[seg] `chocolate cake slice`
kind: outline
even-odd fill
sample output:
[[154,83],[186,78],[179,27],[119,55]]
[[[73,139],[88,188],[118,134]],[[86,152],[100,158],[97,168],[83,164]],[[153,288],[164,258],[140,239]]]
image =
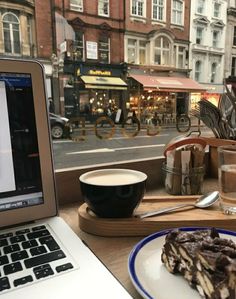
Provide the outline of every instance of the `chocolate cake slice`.
[[186,232],[178,230],[177,229],[170,232],[166,237],[162,252],[161,258],[169,272],[182,274],[187,280],[191,286],[197,289],[202,297],[208,299],[236,299],[236,292],[235,288],[236,284],[236,244],[231,240],[220,238],[218,232],[214,229],[199,230],[191,232]]

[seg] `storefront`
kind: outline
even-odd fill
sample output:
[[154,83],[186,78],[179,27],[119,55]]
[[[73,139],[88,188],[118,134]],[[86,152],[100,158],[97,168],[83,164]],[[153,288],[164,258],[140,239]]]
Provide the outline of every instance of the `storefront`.
[[66,84],[64,89],[65,103],[65,113],[66,117],[79,116],[85,117],[86,121],[95,121],[99,116],[106,115],[112,118],[114,118],[118,109],[124,109],[125,105],[127,89],[127,85],[124,80],[124,76],[126,72],[125,65],[110,65],[82,63],[79,64],[73,63],[66,65],[65,70],[69,77],[71,82],[69,86]]
[[175,122],[176,115],[188,113],[189,109],[190,97],[192,92],[198,92],[199,94],[204,91],[204,87],[203,87],[192,79],[179,77],[163,77],[143,75],[138,75],[134,74],[129,76],[129,88],[130,94],[129,105],[131,110],[134,110],[144,124],[148,119],[155,114],[162,123],[170,123]]

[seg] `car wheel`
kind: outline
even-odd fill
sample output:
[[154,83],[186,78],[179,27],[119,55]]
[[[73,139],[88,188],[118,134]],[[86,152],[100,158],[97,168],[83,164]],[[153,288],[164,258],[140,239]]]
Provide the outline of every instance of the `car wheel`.
[[59,125],[53,125],[51,128],[51,132],[52,136],[54,139],[58,139],[62,138],[63,134],[63,128]]

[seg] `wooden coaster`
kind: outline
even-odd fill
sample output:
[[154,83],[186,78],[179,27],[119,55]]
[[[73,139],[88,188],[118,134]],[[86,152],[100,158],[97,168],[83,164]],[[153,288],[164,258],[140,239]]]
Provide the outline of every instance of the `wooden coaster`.
[[[81,205],[78,211],[80,229],[88,233],[100,236],[145,236],[164,229],[193,226],[196,227],[211,227],[222,228],[235,231],[236,227],[236,215],[224,215],[220,210],[218,202],[211,207],[206,209],[188,208],[170,213],[142,219],[134,216],[129,218],[102,218],[98,217],[88,208],[87,204]],[[142,213],[148,211],[171,206],[182,203],[193,203],[199,196],[192,195],[194,196],[157,196],[145,197],[140,205],[134,214]]]

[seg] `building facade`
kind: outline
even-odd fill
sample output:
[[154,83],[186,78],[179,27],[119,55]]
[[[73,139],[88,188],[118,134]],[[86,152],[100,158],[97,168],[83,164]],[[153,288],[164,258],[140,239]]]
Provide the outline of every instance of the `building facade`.
[[21,1],[0,1],[0,56],[5,57],[18,59],[22,58],[26,59],[37,58],[44,66],[46,74],[47,90],[48,96],[51,97],[51,80],[52,70],[51,66],[52,44],[52,34],[51,27],[52,29],[51,8],[50,1],[43,1],[26,0]]
[[227,20],[225,47],[225,78],[227,84],[231,84],[234,91],[236,94],[236,2],[232,0],[228,0],[227,19]]
[[200,83],[205,87],[206,91],[205,93],[193,95],[192,100],[193,107],[202,96],[217,105],[220,96],[223,92],[224,67],[225,51],[226,28],[227,20],[227,1],[223,0],[200,0],[198,1],[192,1],[191,4],[190,36],[190,49],[189,62],[191,70],[191,77]]
[[56,32],[58,52],[58,56],[62,56],[64,61],[64,72],[61,76],[62,86],[64,93],[64,111],[66,116],[70,117],[78,115],[83,116],[88,120],[96,119],[100,115],[113,112],[125,105],[125,100],[127,85],[124,80],[126,79],[126,66],[124,63],[124,12],[123,1],[107,0],[98,0],[94,1],[84,0],[70,0],[60,1],[55,0]]
[[176,114],[186,113],[188,109],[189,92],[202,88],[197,84],[188,78],[190,71],[188,63],[189,61],[189,41],[190,7],[191,1],[187,0],[154,0],[150,1],[146,0],[127,0],[125,10],[126,10],[125,31],[125,60],[128,65],[128,75],[130,87],[130,106],[137,111],[138,115],[144,115],[144,119],[150,114],[156,113],[162,121],[174,121]]

